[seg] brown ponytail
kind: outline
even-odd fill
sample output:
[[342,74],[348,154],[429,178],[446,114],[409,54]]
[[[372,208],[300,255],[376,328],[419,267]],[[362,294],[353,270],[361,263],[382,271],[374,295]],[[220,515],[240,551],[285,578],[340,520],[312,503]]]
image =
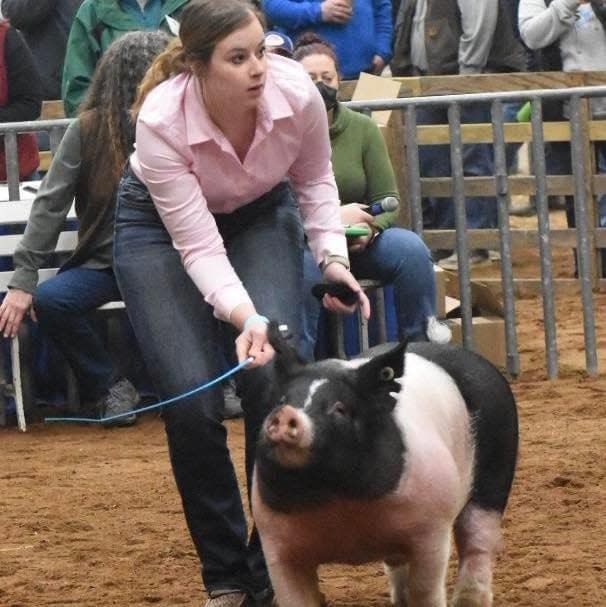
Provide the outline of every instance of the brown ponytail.
[[158,55],[149,68],[138,87],[135,100],[131,110],[133,117],[136,117],[148,93],[159,84],[173,75],[190,71],[191,69],[186,60],[185,53],[181,40],[178,37],[170,42],[166,50]]

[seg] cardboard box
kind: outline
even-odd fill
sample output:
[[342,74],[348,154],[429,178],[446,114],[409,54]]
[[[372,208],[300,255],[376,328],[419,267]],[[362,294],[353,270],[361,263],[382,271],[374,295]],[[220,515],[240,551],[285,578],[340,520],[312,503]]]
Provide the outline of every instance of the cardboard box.
[[[361,73],[351,98],[352,101],[386,99],[397,99],[401,86],[400,82],[392,79],[365,73]],[[376,123],[380,126],[387,126],[393,110],[381,110],[372,112],[371,116]]]
[[[477,281],[472,281],[471,286],[472,312],[472,334],[473,350],[482,355],[498,367],[506,368],[505,326],[504,322],[502,301],[485,285]],[[462,343],[462,320],[460,316],[460,306],[458,280],[458,275],[445,272],[446,294],[445,300],[446,316],[452,332],[452,341],[456,343]]]

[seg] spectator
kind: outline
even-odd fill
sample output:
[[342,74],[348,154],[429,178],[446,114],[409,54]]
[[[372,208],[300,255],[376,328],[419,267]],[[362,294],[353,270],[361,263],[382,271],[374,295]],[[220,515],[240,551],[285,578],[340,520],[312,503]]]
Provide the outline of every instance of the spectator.
[[70,27],[77,9],[83,0],[2,0],[1,6],[4,17],[9,20],[12,26],[20,30],[32,53],[34,61],[42,82],[42,94],[44,100],[56,100],[61,98],[61,81],[67,41]]
[[[588,0],[520,0],[519,11],[519,26],[521,37],[530,49],[542,49],[556,43],[559,47],[562,69],[566,72],[598,70],[606,70],[606,33],[603,14],[600,10],[601,3],[593,3]],[[550,172],[554,174],[568,174],[572,173],[570,146],[567,142],[551,143],[549,157]],[[590,107],[593,118],[606,118],[606,98],[590,98]],[[599,173],[606,172],[606,141],[595,142],[596,157]],[[574,206],[574,196],[565,196],[568,226],[575,227]],[[606,195],[600,195],[598,202],[599,227],[606,227]],[[563,107],[558,104],[560,115],[548,116],[552,119],[568,119],[568,104],[564,102]],[[606,269],[606,255],[604,257],[602,270]]]
[[[139,397],[133,385],[126,379],[118,379],[110,357],[86,314],[100,305],[121,298],[112,269],[112,240],[115,188],[125,160],[133,145],[134,130],[129,111],[135,96],[136,88],[153,58],[168,43],[168,36],[160,32],[136,32],[127,34],[109,47],[98,67],[78,118],[68,128],[36,197],[24,235],[14,254],[15,270],[8,293],[0,306],[0,331],[7,337],[14,337],[27,314],[36,320],[64,354],[76,375],[83,398],[106,416],[127,412],[136,407]],[[80,221],[79,238],[75,251],[56,276],[37,286],[38,270],[54,249],[64,221],[75,197],[76,213]],[[135,414],[115,421],[115,425],[129,425],[136,421]]]
[[[0,20],[0,123],[36,120],[40,115],[42,103],[41,82],[30,51],[20,33],[5,20]],[[33,179],[37,177],[36,171],[39,164],[39,156],[35,133],[18,134],[17,145],[19,168],[19,176],[21,180]],[[7,177],[4,142],[0,139],[0,181],[6,181]]]
[[[257,312],[285,323],[298,339],[303,291],[303,224],[317,262],[322,263],[324,279],[353,288],[367,318],[370,304],[348,268],[347,247],[339,217],[338,196],[331,168],[328,129],[321,97],[301,67],[293,61],[273,54],[266,58],[263,27],[251,4],[242,0],[191,0],[182,15],[179,41],[157,60],[141,87],[135,151],[131,156],[117,194],[114,259],[119,285],[160,398],[178,395],[222,372],[223,352],[235,350],[240,363],[255,358],[236,379],[241,389],[246,436],[246,469],[250,486],[257,437],[262,421],[276,401],[269,362],[274,354],[267,339],[267,318]],[[226,442],[222,390],[215,386],[163,411],[172,465],[190,531],[201,561],[204,584],[210,596],[206,607],[270,606],[271,586],[256,531],[248,537],[241,498]],[[355,310],[326,294],[324,303],[336,312]]]
[[[437,321],[435,306],[436,298],[434,274],[430,251],[414,232],[393,226],[398,211],[386,212],[373,218],[366,210],[368,204],[389,197],[399,198],[393,171],[384,140],[378,128],[371,118],[351,110],[336,101],[340,81],[336,56],[331,46],[312,32],[299,37],[295,46],[293,58],[301,63],[316,85],[324,100],[327,113],[332,151],[332,164],[341,203],[341,223],[367,227],[369,234],[348,240],[352,271],[356,277],[379,280],[394,287],[399,336],[414,341],[421,340],[448,341],[451,332]],[[321,280],[321,272],[307,248],[304,255],[304,273],[305,295],[301,355],[312,360],[321,308],[320,304],[311,294],[311,287]]]
[[181,10],[188,0],[84,0],[77,12],[71,28],[67,44],[62,84],[62,95],[66,116],[73,116],[85,94],[98,61],[111,42],[129,31],[161,29],[174,35],[178,33],[178,21]]
[[390,0],[310,0],[302,2],[298,0],[263,0],[262,4],[268,18],[275,27],[281,29],[293,40],[304,31],[308,30],[312,31],[334,46],[343,79],[357,79],[361,71],[380,75],[391,58],[393,28],[392,23],[392,8]]
[[[395,76],[417,75],[470,74],[486,72],[525,71],[526,57],[522,45],[515,39],[508,11],[501,0],[402,0],[397,18],[393,61],[390,65]],[[477,196],[466,199],[466,216],[468,229],[497,227],[497,206],[495,197]],[[421,176],[426,177],[451,177],[450,154],[448,146],[422,146],[419,151]],[[468,176],[490,176],[494,174],[493,148],[488,144],[463,145],[464,173]],[[450,229],[455,228],[453,200],[449,198],[424,200],[424,223],[427,228]],[[467,104],[461,107],[462,123],[491,123],[489,107],[485,104]],[[417,111],[418,124],[444,124],[448,122],[446,107],[419,107]],[[444,268],[455,269],[459,266],[456,253],[442,252],[443,259],[439,262]],[[488,251],[484,249],[471,250],[470,263],[477,264],[489,261]]]

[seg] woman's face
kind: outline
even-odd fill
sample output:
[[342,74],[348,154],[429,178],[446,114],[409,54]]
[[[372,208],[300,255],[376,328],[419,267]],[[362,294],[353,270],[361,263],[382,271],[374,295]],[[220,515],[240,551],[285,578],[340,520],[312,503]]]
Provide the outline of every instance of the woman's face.
[[207,66],[200,67],[197,72],[201,80],[206,101],[210,101],[215,106],[226,107],[234,107],[234,103],[241,109],[254,109],[258,104],[263,92],[266,76],[266,63],[264,34],[262,26],[257,19],[253,18],[249,23],[231,33],[217,44]]
[[321,82],[333,88],[339,89],[339,78],[334,60],[329,56],[325,54],[313,54],[303,58],[300,62],[311,78],[314,83]]

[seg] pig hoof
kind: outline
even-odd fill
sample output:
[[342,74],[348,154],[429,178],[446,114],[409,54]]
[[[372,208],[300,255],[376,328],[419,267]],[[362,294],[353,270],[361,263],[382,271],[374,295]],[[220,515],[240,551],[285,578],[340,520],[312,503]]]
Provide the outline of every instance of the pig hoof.
[[464,591],[457,593],[452,602],[452,607],[489,607],[492,605],[492,601],[482,596],[477,592],[470,590],[464,590]]

